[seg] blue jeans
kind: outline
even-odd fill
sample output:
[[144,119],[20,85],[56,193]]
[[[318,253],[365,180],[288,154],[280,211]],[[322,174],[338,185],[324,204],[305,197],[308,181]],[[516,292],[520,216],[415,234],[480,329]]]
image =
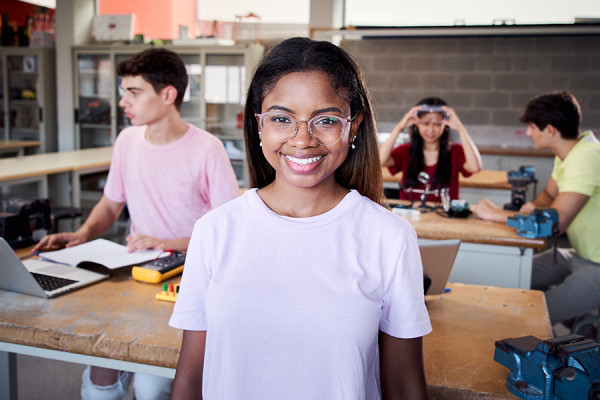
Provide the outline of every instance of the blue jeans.
[[87,366],[82,375],[82,379],[81,396],[82,400],[122,400],[127,394],[129,389],[129,385],[132,375],[134,376],[133,385],[136,400],[169,400],[172,386],[172,379],[156,376],[138,373],[133,374],[129,372],[119,371],[117,382],[112,385],[106,386],[99,386],[92,383],[90,377],[90,366]]
[[582,258],[577,255],[574,249],[557,248],[557,264],[553,260],[553,249],[548,250],[535,256],[533,262],[531,289],[541,290],[545,292],[546,300],[552,325],[581,316],[592,310],[600,307],[600,264]]

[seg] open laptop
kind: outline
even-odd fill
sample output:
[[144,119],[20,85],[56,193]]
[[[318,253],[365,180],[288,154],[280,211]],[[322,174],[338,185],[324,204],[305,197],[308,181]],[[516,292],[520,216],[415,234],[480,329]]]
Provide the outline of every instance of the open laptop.
[[443,293],[454,263],[458,251],[462,240],[456,239],[451,240],[440,240],[423,242],[419,242],[419,246],[423,267],[423,272],[428,276],[431,281],[430,285],[426,292],[426,295],[437,294]]
[[4,239],[0,237],[0,289],[12,291],[44,298],[51,298],[110,277],[108,275],[45,261],[35,260],[29,260],[21,261]]

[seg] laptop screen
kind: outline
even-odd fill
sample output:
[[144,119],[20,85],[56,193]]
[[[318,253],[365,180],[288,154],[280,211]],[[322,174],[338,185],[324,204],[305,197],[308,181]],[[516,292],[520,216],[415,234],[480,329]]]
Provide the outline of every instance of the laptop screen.
[[443,240],[419,241],[419,250],[420,250],[424,274],[428,276],[431,281],[430,285],[426,293],[427,295],[443,293],[450,274],[461,243],[460,239],[453,239],[451,240]]

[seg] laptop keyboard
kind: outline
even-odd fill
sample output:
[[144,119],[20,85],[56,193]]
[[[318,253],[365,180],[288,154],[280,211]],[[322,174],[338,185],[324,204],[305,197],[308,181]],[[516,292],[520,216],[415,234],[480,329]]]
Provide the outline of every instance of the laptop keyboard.
[[40,286],[46,291],[52,291],[71,284],[77,282],[77,281],[72,280],[64,278],[57,277],[35,273],[31,273],[34,277]]

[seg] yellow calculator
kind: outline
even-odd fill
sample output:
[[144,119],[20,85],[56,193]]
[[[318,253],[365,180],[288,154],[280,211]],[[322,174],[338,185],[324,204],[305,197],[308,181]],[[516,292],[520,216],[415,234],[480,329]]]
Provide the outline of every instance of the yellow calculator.
[[175,250],[173,253],[167,256],[158,258],[147,263],[132,268],[132,277],[136,280],[151,283],[158,283],[163,281],[182,272],[184,267],[185,258],[185,254]]

